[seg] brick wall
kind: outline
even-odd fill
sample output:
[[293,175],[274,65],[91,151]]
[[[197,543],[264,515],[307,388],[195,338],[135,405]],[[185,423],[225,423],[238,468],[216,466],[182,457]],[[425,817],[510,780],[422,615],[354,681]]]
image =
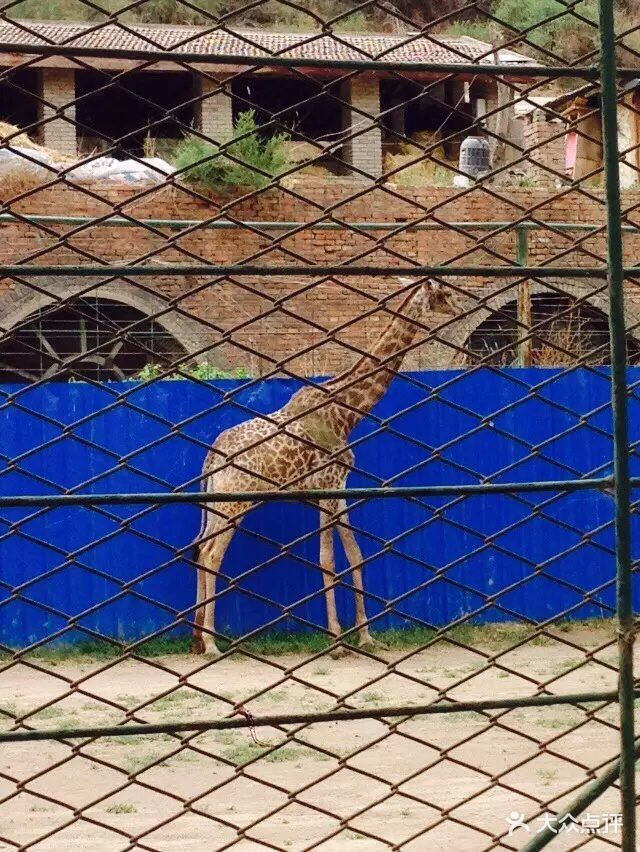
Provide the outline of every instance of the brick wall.
[[[309,278],[269,276],[215,280],[176,276],[111,281],[93,292],[125,301],[149,313],[163,312],[159,321],[190,350],[221,367],[241,366],[255,374],[266,373],[279,363],[288,371],[317,375],[341,369],[355,358],[349,346],[368,349],[389,318],[376,304],[402,287],[392,272],[386,277],[333,277],[314,284]],[[130,187],[92,186],[90,192],[62,187],[41,191],[13,207],[17,212],[100,217],[115,207],[136,218],[214,219],[227,212],[238,220],[311,222],[331,207],[333,219],[348,222],[394,221],[396,228],[431,215],[445,221],[515,221],[529,211],[541,222],[605,223],[602,193],[578,193],[567,189],[555,198],[545,189],[495,188],[491,193],[479,189],[461,197],[451,188],[402,189],[402,200],[381,189],[362,194],[362,182],[345,179],[291,181],[286,189],[267,191],[248,199],[229,196],[206,202],[179,188],[134,190]],[[21,223],[0,224],[0,262],[18,263],[35,255],[39,264],[123,263],[149,257],[156,263],[190,263],[200,259],[217,264],[238,263],[252,259],[267,264],[342,264],[356,257],[359,263],[399,266],[414,260],[424,264],[442,264],[458,258],[462,264],[505,265],[515,259],[515,232],[490,237],[485,231],[402,231],[380,245],[381,232],[327,231],[311,226],[289,237],[273,230],[262,235],[246,228],[228,231],[196,229],[181,237],[167,230],[163,236],[148,227],[90,226],[65,239],[68,225],[48,226],[49,230]],[[515,288],[503,279],[451,278],[450,283],[465,292],[458,297],[461,317],[431,316],[432,325],[446,324],[434,340],[416,350],[404,363],[407,368],[441,367],[457,362],[468,333],[486,317],[487,309],[474,310],[481,299],[493,310],[516,298]],[[574,266],[598,266],[605,254],[604,237],[544,230],[530,234],[530,264],[540,265],[563,253],[557,263]],[[40,295],[16,281],[0,280],[0,324],[8,328],[51,300],[95,285],[87,279],[37,279]],[[552,285],[576,295],[588,295],[595,306],[607,307],[603,294],[596,292],[602,282],[559,279]],[[640,249],[640,237],[626,235],[625,244],[628,259],[635,263]],[[627,191],[623,206],[633,209],[640,201],[640,191]],[[636,288],[630,284],[630,321],[636,321]]]

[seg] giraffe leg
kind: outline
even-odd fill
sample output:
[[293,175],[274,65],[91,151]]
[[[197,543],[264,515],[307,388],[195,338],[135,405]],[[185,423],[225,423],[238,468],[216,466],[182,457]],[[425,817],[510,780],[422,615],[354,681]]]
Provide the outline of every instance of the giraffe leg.
[[360,647],[372,647],[376,644],[370,634],[368,625],[363,592],[362,569],[363,556],[350,524],[345,500],[341,500],[338,506],[340,514],[338,524],[339,535],[351,570],[355,592],[356,627],[358,631]]
[[[204,506],[202,512],[201,523],[201,527],[195,548],[194,560],[197,566],[196,577],[197,581],[196,596],[196,606],[194,612],[194,624],[192,636],[192,645],[191,649],[192,653],[198,654],[203,653],[204,647],[202,635],[202,629],[204,617],[204,607],[201,605],[205,595],[205,590],[206,576],[201,567],[202,563],[202,545],[200,542],[201,535],[205,533],[208,524],[210,507]],[[205,488],[209,487],[209,477],[205,476],[201,483],[201,487]]]
[[[201,547],[200,552],[203,566],[201,570],[203,577],[202,581],[203,591],[201,601],[205,601],[204,605],[199,608],[202,614],[199,649],[201,653],[216,656],[220,653],[216,646],[214,636],[214,601],[216,580],[224,555],[234,533],[234,528],[219,531]],[[224,519],[223,524],[229,523]]]
[[[320,538],[320,565],[322,572],[327,615],[327,621],[329,632],[334,639],[339,638],[342,632],[338,617],[335,596],[335,588],[333,584],[335,580],[335,568],[333,542],[334,528],[333,523],[338,503],[334,500],[320,501],[320,523],[321,527]],[[340,656],[345,652],[341,649],[336,649],[333,655]],[[326,526],[330,520],[332,525]]]

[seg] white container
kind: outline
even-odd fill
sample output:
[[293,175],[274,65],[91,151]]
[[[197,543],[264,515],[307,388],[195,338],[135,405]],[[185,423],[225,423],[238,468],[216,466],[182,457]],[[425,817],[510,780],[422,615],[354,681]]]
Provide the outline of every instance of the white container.
[[477,136],[470,136],[463,141],[460,148],[459,167],[460,171],[473,179],[491,172],[491,156],[489,144],[485,138]]

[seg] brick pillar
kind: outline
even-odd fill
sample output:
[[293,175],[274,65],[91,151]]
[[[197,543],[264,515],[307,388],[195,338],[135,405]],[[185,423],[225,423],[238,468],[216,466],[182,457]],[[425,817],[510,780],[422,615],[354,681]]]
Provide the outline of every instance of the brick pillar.
[[63,113],[67,120],[61,118],[42,124],[42,139],[45,146],[66,155],[77,156],[77,137],[75,123],[75,72],[71,69],[42,69],[42,98],[51,106],[43,106],[42,119],[48,119],[59,112]]
[[[382,173],[382,143],[380,127],[374,123],[380,112],[380,86],[378,77],[357,76],[343,86],[342,99],[348,102],[359,111],[345,107],[343,111],[343,127],[344,131],[359,132],[366,128],[370,129],[345,143],[343,159],[373,178],[378,178]],[[366,178],[356,172],[354,177]]]
[[[542,109],[535,109],[524,118],[522,138],[523,147],[527,150],[534,148],[525,162],[516,168],[523,170],[528,179],[535,181],[536,185],[544,185],[553,186],[562,181],[565,170],[565,152],[566,142],[565,137],[562,133],[563,125],[560,121],[549,120],[547,115]],[[543,163],[555,172],[555,174],[541,167],[536,163]],[[554,136],[559,137],[552,140]]]
[[199,84],[200,92],[205,98],[200,102],[198,128],[210,140],[221,143],[229,140],[233,134],[232,101],[229,83],[229,89],[219,93],[209,95],[209,93],[219,88],[218,84],[212,80],[202,77]]

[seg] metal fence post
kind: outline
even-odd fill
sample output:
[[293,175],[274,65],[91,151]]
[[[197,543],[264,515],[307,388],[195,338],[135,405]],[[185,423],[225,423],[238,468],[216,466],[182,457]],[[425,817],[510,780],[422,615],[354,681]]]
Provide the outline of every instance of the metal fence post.
[[[518,297],[517,310],[518,328],[517,333],[524,338],[518,344],[518,367],[532,367],[532,341],[529,335],[531,326],[531,303],[530,282],[528,278],[519,282],[518,287]],[[517,243],[516,265],[524,267],[528,265],[529,242],[528,237],[529,230],[525,225],[521,224],[516,227]]]
[[619,656],[620,760],[621,801],[623,824],[622,849],[628,852],[635,850],[635,769],[634,746],[633,649],[634,636],[632,602],[629,448],[626,364],[626,338],[624,308],[624,278],[617,130],[617,101],[614,15],[612,0],[599,0],[600,41],[601,49],[600,65],[603,139],[606,188],[610,342],[612,367],[612,396],[614,440],[615,507],[618,637]]

